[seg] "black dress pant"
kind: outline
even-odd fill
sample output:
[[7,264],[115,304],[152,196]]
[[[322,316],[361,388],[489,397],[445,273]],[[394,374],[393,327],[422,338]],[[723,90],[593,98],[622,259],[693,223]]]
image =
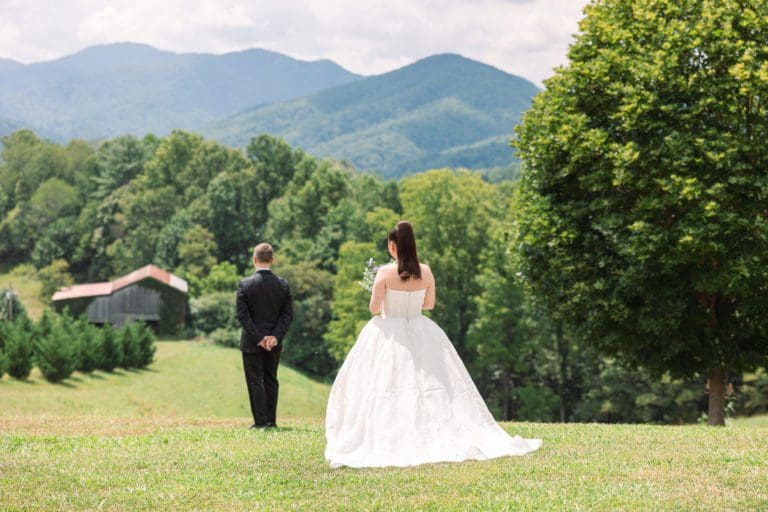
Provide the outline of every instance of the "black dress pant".
[[277,379],[277,372],[280,356],[280,349],[276,348],[271,351],[260,349],[252,353],[243,352],[243,365],[253,419],[255,425],[262,426],[275,425],[279,383]]

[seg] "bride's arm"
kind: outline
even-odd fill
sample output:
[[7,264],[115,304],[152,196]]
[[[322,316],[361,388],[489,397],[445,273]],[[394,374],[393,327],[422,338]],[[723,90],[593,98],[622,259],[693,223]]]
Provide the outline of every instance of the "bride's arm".
[[431,270],[428,266],[424,265],[423,270],[423,274],[422,278],[427,280],[427,284],[424,301],[422,308],[424,310],[432,310],[434,309],[436,297],[434,277]]
[[377,273],[373,284],[371,297],[369,305],[369,312],[374,315],[380,314],[386,289],[385,284],[384,273],[380,269]]

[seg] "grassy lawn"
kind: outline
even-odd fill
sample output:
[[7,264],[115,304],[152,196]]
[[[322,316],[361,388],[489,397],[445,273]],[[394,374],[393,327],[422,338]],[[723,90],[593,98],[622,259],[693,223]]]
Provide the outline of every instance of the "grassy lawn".
[[350,510],[426,510],[435,511],[496,510],[613,510],[768,510],[768,422],[765,417],[732,421],[728,427],[568,424],[503,423],[510,433],[544,438],[544,448],[528,456],[458,464],[436,464],[404,469],[330,469],[324,460],[323,412],[328,388],[282,366],[279,430],[249,432],[247,400],[238,351],[195,342],[160,342],[157,360],[147,371],[75,376],[62,385],[47,384],[35,373],[29,383],[0,380],[0,510]]
[[763,415],[758,415],[750,417],[742,417],[733,419],[729,421],[736,425],[743,426],[751,426],[768,428],[768,413]]
[[[181,342],[158,342],[155,362],[147,370],[131,371],[119,370],[113,373],[96,372],[91,375],[76,374],[61,385],[48,384],[35,369],[28,383],[16,381],[6,375],[0,382],[0,418],[12,416],[68,416],[198,418],[216,417],[249,418],[250,414],[240,352],[206,343],[185,341]],[[314,381],[282,365],[279,371],[280,389],[278,417],[323,418],[329,387]]]
[[9,510],[444,510],[766,510],[768,506],[768,429],[734,426],[729,428],[539,424],[503,424],[507,431],[545,438],[544,448],[528,456],[458,464],[437,464],[405,469],[330,469],[323,460],[324,434],[320,420],[287,420],[278,431],[248,431],[239,420],[55,418],[47,417],[32,421],[22,418],[0,418],[0,509]]

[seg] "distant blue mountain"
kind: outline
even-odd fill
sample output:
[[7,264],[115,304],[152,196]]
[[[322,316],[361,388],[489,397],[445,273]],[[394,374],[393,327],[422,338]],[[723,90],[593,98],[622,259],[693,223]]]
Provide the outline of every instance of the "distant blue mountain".
[[356,75],[327,60],[305,62],[270,51],[255,49],[221,55],[201,54],[177,54],[140,44],[122,43],[92,47],[53,61],[29,64],[0,59],[0,136],[21,128],[31,128],[42,136],[63,141],[73,138],[102,139],[128,133],[143,135],[150,132],[162,135],[176,128],[198,131],[228,144],[241,147],[260,132],[277,135],[315,155],[349,161],[357,167],[393,177],[442,166],[478,169],[510,168],[515,162],[509,142],[513,129],[539,89],[529,81],[455,54],[435,55],[388,73],[367,77]]
[[7,60],[0,60],[0,117],[25,126],[34,126],[61,139],[75,138],[98,139],[127,133],[142,134],[149,132],[164,134],[175,128],[196,129],[213,121],[255,105],[287,100],[308,95],[333,86],[356,80],[360,77],[327,60],[309,62],[297,60],[278,53],[255,49],[221,55],[199,54],[177,54],[134,43],[120,43],[92,47],[57,60],[26,65]]
[[7,119],[0,118],[0,134],[7,134],[20,129],[24,128],[24,125],[15,121]]
[[23,64],[16,61],[10,59],[0,58],[0,73],[9,70],[18,68],[23,66]]
[[205,130],[207,134],[231,145],[242,146],[254,135],[264,132],[277,135],[315,155],[347,160],[359,168],[376,171],[386,176],[398,176],[427,169],[445,166],[475,168],[509,167],[515,161],[509,143],[514,127],[539,90],[531,82],[487,65],[453,54],[444,54],[430,57],[389,73],[365,78],[328,89],[307,97],[253,108],[213,124]]

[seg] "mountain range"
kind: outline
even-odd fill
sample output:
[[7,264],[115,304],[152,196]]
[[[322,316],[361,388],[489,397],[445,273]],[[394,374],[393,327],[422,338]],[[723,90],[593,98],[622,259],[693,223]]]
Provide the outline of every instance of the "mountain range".
[[0,72],[16,68],[23,66],[24,65],[14,60],[8,59],[0,58]]
[[142,134],[149,132],[164,134],[175,128],[197,130],[205,124],[255,105],[304,96],[360,77],[327,60],[304,62],[273,52],[255,49],[221,55],[199,54],[177,54],[134,43],[120,43],[88,48],[72,55],[52,61],[18,66],[8,62],[0,64],[0,118],[26,124],[58,139],[80,138],[101,139],[129,133]]
[[317,156],[346,160],[360,168],[391,177],[443,166],[476,168],[508,167],[514,160],[508,142],[515,126],[539,89],[529,81],[455,54],[438,54],[385,74],[362,77],[328,60],[303,61],[273,52],[256,49],[219,55],[203,54],[176,54],[132,42],[92,47],[60,59],[27,65],[0,58],[0,136],[25,126],[46,137],[62,141],[74,138],[98,140],[128,133],[140,135],[150,132],[162,135],[176,128],[196,131],[230,145],[243,146],[255,135],[266,132],[283,138]]
[[218,122],[205,131],[225,143],[239,146],[245,144],[250,134],[266,132],[276,134],[316,155],[348,160],[358,168],[375,170],[387,176],[398,176],[404,173],[443,166],[477,168],[508,166],[512,158],[509,141],[513,128],[537,91],[536,86],[521,78],[510,75],[490,66],[452,54],[442,54],[427,58],[392,72],[359,80],[331,88],[308,97],[257,107]]

